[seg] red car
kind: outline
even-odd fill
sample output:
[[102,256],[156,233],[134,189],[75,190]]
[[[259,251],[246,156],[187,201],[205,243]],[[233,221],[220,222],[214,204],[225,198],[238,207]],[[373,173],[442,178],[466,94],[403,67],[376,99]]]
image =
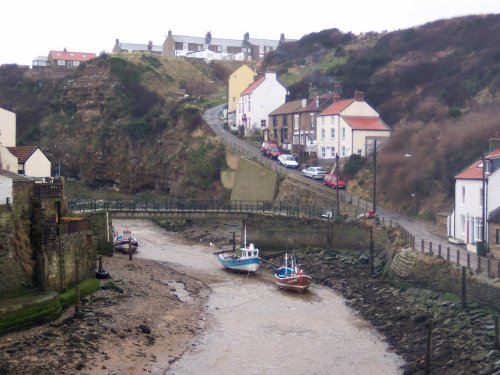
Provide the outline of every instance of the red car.
[[282,154],[282,153],[279,149],[277,144],[274,142],[270,141],[266,141],[262,143],[261,150],[262,155],[266,156],[272,159],[278,159],[276,158]]
[[330,187],[335,189],[337,188],[342,189],[346,189],[346,182],[340,178],[339,177],[337,182],[337,176],[334,174],[329,174],[324,177],[323,180],[325,186]]

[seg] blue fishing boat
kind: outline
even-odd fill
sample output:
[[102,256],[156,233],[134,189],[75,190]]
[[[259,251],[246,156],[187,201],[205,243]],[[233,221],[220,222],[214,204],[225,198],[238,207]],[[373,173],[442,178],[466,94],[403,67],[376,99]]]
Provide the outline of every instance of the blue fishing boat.
[[231,251],[230,255],[224,251],[218,254],[218,259],[221,264],[226,268],[233,271],[251,273],[255,273],[261,264],[261,259],[259,256],[259,250],[251,242],[247,247],[246,240],[246,229],[245,227],[244,241],[243,246],[236,252]]

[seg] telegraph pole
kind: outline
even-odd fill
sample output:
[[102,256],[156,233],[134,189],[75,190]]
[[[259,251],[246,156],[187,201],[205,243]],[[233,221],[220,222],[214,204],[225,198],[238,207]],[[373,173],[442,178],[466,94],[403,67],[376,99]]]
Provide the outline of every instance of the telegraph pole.
[[377,145],[377,141],[378,140],[374,139],[373,162],[373,207],[372,209],[374,214],[376,214],[376,163]]

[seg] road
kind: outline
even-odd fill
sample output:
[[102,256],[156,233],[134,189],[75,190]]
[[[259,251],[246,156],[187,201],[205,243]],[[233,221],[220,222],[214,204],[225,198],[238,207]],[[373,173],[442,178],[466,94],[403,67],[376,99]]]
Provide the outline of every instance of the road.
[[[447,258],[447,248],[449,248],[449,258],[450,262],[457,263],[457,257],[460,265],[473,269],[478,269],[478,257],[464,248],[447,242],[447,239],[438,234],[435,225],[426,221],[407,217],[399,213],[396,213],[377,205],[377,216],[387,224],[400,225],[415,237],[414,243],[417,250],[421,250],[422,246],[422,239],[424,244],[424,252],[430,252],[432,246],[433,253],[436,254],[440,246],[444,258]],[[211,127],[218,137],[233,148],[247,156],[255,158],[264,165],[278,172],[288,174],[292,173],[300,175],[300,171],[296,170],[289,170],[283,167],[276,162],[261,156],[259,148],[235,136],[224,129],[221,119],[222,105],[206,110],[203,116],[208,125]],[[372,208],[372,204],[345,191],[339,191],[341,198],[346,201],[350,201],[362,209],[368,210]],[[490,261],[492,272],[500,273],[500,266],[497,261]],[[487,271],[486,265],[488,260],[482,257],[480,271]],[[307,180],[310,184],[319,183],[311,180]]]

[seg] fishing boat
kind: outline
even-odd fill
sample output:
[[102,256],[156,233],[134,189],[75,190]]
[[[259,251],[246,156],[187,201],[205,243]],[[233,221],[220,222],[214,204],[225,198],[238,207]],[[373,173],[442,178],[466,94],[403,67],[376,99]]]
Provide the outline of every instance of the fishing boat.
[[127,253],[130,251],[135,252],[139,245],[137,240],[132,234],[131,230],[126,226],[122,232],[114,232],[113,246],[114,250]]
[[261,264],[261,259],[259,256],[259,251],[251,242],[247,247],[246,238],[246,228],[245,226],[244,235],[244,242],[242,247],[237,251],[232,251],[228,255],[226,251],[218,252],[218,258],[219,262],[226,268],[230,270],[238,272],[255,273]]
[[282,266],[275,270],[275,282],[279,289],[295,291],[301,293],[305,292],[310,286],[312,282],[312,278],[305,273],[298,265],[298,260],[296,256],[290,256],[290,264],[288,264],[288,257],[285,253],[284,263]]

